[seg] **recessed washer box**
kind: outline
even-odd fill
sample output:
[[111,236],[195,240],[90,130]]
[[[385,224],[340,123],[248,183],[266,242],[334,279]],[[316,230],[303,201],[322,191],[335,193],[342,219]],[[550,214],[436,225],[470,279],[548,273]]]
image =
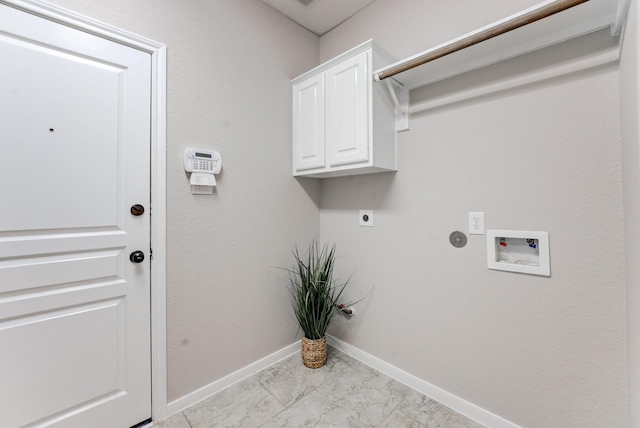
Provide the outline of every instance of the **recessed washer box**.
[[550,265],[548,232],[534,231],[492,230],[487,230],[487,261],[489,269],[499,270],[546,276],[550,276]]

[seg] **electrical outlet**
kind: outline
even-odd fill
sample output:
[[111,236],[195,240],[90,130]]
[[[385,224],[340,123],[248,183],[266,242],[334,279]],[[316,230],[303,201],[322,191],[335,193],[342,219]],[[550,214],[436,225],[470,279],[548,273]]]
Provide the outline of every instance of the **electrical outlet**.
[[469,212],[469,234],[473,234],[484,235],[485,233],[484,212]]
[[362,226],[369,227],[373,227],[373,210],[360,210],[359,213],[359,225]]

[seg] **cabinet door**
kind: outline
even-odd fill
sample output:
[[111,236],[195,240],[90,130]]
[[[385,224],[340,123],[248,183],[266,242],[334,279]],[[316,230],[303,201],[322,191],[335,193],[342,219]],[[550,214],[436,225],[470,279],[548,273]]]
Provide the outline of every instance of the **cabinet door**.
[[327,113],[326,124],[327,140],[326,138],[328,162],[330,166],[347,164],[367,161],[369,157],[369,96],[368,89],[370,85],[368,69],[368,59],[371,52],[364,52],[337,65],[326,71]]
[[293,124],[293,155],[294,171],[297,171],[325,167],[325,103],[324,74],[319,74],[293,86],[294,105]]

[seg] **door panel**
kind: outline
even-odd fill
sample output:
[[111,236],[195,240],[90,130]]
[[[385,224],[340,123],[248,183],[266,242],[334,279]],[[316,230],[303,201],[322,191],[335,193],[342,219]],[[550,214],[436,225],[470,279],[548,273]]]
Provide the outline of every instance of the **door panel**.
[[[118,349],[122,344],[117,329],[124,316],[123,300],[120,298],[62,309],[56,309],[35,315],[27,316],[0,324],[0,342],[6,345],[6,357],[12,364],[3,366],[0,371],[3,381],[15,386],[4,405],[14,410],[7,426],[24,426],[36,420],[40,420],[56,413],[61,409],[71,409],[90,406],[106,397],[120,395],[124,389],[125,362]],[[55,371],[40,363],[44,354],[49,361],[56,361]],[[32,370],[29,376],[12,368],[18,366],[29,366]],[[37,342],[26,338],[41,338]],[[64,337],[58,334],[64,330]],[[53,339],[43,341],[42,337]]]
[[326,120],[327,128],[327,158],[329,165],[334,166],[352,163],[365,162],[369,160],[369,110],[368,87],[370,76],[367,71],[368,53],[364,52],[330,68],[326,73],[327,79],[327,116]]
[[[150,341],[150,267],[149,263],[150,223],[150,55],[0,4],[0,162],[0,380],[0,427],[129,427],[151,416]],[[129,253],[140,249],[148,255],[142,264],[129,262]],[[134,217],[128,212],[132,204],[141,204],[147,208],[145,215]]]
[[101,278],[107,278],[117,272],[119,250],[104,250],[98,251],[79,252],[72,254],[67,253],[28,257],[23,257],[8,263],[0,269],[0,294],[12,291],[25,291],[31,289],[62,284],[82,283]]
[[293,125],[294,141],[293,145],[294,171],[300,171],[325,166],[325,106],[324,75],[320,74],[295,85],[293,89],[294,97],[294,112]]
[[[13,143],[4,145],[0,165],[4,176],[20,182],[20,186],[11,186],[3,191],[3,203],[0,207],[4,231],[116,225],[117,188],[112,185],[118,178],[118,144],[109,144],[118,141],[118,123],[124,100],[119,97],[124,71],[113,67],[106,68],[94,61],[80,60],[69,55],[60,56],[57,51],[28,44],[15,44],[3,37],[0,41],[0,58],[13,58],[0,68],[0,79],[10,91],[11,108],[3,112],[4,130],[15,136]],[[60,204],[57,193],[46,190],[52,188],[65,188],[75,196]],[[24,188],[35,190],[39,197],[25,198]],[[23,215],[12,215],[17,206]],[[44,210],[48,212],[47,216],[37,215]],[[78,120],[82,120],[83,126],[75,126]]]

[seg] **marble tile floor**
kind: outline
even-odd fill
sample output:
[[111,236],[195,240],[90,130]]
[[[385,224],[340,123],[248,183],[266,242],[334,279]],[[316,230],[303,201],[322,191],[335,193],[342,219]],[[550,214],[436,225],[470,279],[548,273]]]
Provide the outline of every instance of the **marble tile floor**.
[[333,347],[329,347],[327,365],[318,369],[309,369],[303,366],[300,355],[296,354],[160,422],[154,423],[154,428],[198,428],[221,427],[262,428],[281,427],[333,427],[348,428],[373,427],[396,428],[482,428],[483,426],[361,363]]

